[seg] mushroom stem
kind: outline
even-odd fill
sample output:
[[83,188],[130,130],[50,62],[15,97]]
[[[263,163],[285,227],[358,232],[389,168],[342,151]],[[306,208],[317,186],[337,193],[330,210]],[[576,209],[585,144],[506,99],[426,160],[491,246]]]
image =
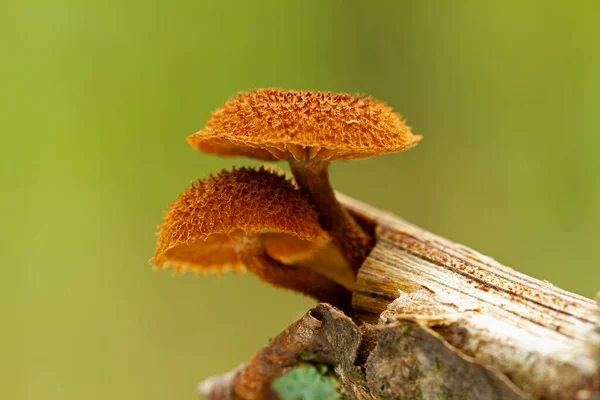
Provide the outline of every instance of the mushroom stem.
[[246,234],[236,243],[236,252],[238,257],[244,264],[247,270],[262,280],[267,282],[276,287],[288,289],[305,294],[316,299],[320,302],[325,302],[333,305],[346,313],[351,312],[351,292],[339,284],[314,271],[300,267],[287,265],[277,261],[268,256],[265,250],[262,238],[257,234]]
[[373,246],[373,240],[358,224],[337,200],[333,189],[330,183],[328,172],[329,162],[321,161],[290,161],[291,170],[299,186],[309,194],[319,211],[319,221],[323,227],[331,236],[356,274]]

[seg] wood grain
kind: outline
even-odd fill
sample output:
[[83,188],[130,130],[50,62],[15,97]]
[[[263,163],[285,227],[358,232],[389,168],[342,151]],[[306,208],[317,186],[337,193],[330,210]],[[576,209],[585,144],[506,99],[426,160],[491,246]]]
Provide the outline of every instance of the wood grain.
[[398,217],[339,194],[340,201],[360,220],[375,229],[376,245],[359,271],[353,299],[353,307],[361,320],[383,325],[398,322],[411,322],[435,331],[458,351],[483,363],[507,378],[530,398],[575,399],[597,398],[600,384],[600,313],[596,302],[518,272],[466,247],[435,235],[404,221]]

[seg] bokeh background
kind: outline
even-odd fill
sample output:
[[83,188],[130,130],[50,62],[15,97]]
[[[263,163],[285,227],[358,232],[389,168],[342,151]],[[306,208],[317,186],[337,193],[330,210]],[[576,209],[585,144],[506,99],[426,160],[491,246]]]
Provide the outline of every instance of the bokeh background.
[[0,12],[2,105],[1,210],[2,271],[0,285],[0,399],[195,399],[194,386],[202,378],[231,369],[311,307],[312,301],[267,287],[249,276],[199,277],[152,272],[147,261],[153,253],[156,228],[169,203],[193,180],[231,166],[253,164],[245,159],[219,159],[192,152],[183,139],[203,126],[212,111],[237,92],[262,86],[365,93],[386,100],[426,139],[410,152],[332,166],[332,179],[337,189],[476,249],[526,273],[592,298],[600,287],[600,270],[596,256],[600,234],[600,118],[600,1],[371,1],[229,2],[132,0],[7,0]]

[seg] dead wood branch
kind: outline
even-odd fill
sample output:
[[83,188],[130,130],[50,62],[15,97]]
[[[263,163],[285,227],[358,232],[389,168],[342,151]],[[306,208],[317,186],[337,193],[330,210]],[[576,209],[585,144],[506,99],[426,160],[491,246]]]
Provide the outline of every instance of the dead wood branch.
[[283,375],[299,360],[328,364],[335,368],[344,396],[353,399],[406,398],[447,399],[600,399],[600,311],[597,302],[560,289],[549,283],[521,274],[473,250],[432,234],[397,217],[344,196],[339,196],[342,203],[361,223],[375,232],[376,246],[360,269],[353,297],[354,322],[336,310],[321,304],[281,335],[295,335],[307,324],[313,327],[305,341],[297,347],[288,347],[286,363],[269,365],[267,373],[252,365],[264,354],[283,351],[282,342],[275,339],[227,382],[222,379],[219,384],[234,388],[230,397],[210,396],[218,385],[206,382],[202,391],[209,399],[234,398],[263,398],[267,395],[248,395],[239,388],[240,377],[253,376],[251,383],[266,388],[274,377]]

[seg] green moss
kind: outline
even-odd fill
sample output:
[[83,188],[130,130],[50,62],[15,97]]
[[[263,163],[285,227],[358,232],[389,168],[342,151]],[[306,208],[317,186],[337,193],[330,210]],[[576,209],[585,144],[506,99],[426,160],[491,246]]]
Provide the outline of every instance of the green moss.
[[363,388],[367,388],[367,385],[366,376],[362,371],[358,371],[357,374],[357,379],[359,383]]
[[415,392],[412,397],[411,400],[422,400],[423,398],[422,392],[420,388],[421,387],[417,387],[416,389],[415,387]]
[[330,400],[341,399],[342,395],[338,392],[339,386],[339,382],[332,374],[328,374],[329,370],[328,366],[319,366],[318,368],[311,364],[301,364],[293,369],[287,374],[273,381],[272,387],[281,400]]
[[411,326],[407,324],[405,324],[401,326],[400,327],[399,329],[402,336],[408,336],[409,332],[410,334]]
[[414,364],[410,366],[408,379],[412,382],[414,382],[420,377],[420,373],[419,366],[417,362],[414,363]]
[[383,399],[386,400],[394,400],[393,396],[390,394],[386,392],[383,392],[380,394]]

